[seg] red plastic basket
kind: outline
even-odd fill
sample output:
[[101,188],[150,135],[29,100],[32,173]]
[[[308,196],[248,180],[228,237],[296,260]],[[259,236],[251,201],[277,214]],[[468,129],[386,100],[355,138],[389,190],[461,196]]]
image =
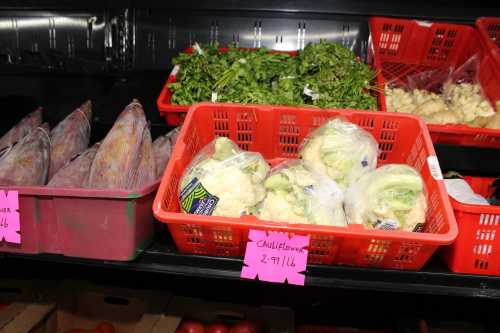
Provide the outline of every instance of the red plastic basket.
[[[168,87],[169,84],[176,82],[176,76],[180,68],[181,67],[175,65],[167,80],[157,100],[157,106],[160,112],[161,116],[165,117],[166,121],[168,125],[176,126],[182,124],[187,112],[191,106],[176,105],[171,103],[171,99],[173,94]],[[284,51],[270,50],[271,53],[285,53],[291,56],[295,56],[297,52],[295,51]],[[219,52],[227,52],[229,48],[219,48]],[[192,48],[188,48],[183,52],[189,53],[193,52]],[[243,50],[256,50],[258,49],[246,48],[240,48]]]
[[[427,129],[419,118],[402,114],[344,110],[324,110],[309,108],[202,103],[193,106],[189,111],[154,202],[153,210],[156,217],[167,224],[179,250],[184,253],[238,257],[244,254],[249,229],[274,230],[298,234],[307,234],[311,236],[309,251],[309,263],[358,265],[403,269],[420,269],[439,246],[452,243],[457,236],[457,228],[442,180],[437,180],[432,177],[427,161],[429,157],[435,154]],[[299,146],[308,133],[332,117],[340,115],[359,125],[373,134],[379,143],[380,150],[379,163],[408,163],[420,171],[425,181],[429,196],[429,210],[428,219],[423,233],[415,233],[392,231],[366,230],[360,225],[350,225],[344,228],[314,225],[286,224],[259,220],[252,216],[237,218],[180,214],[178,199],[178,186],[180,177],[197,152],[217,136],[226,136],[237,142],[242,149],[259,152],[269,161],[286,158],[296,158]]]
[[[476,20],[476,26],[480,36],[481,42],[485,45],[489,52],[491,52],[496,55],[500,54],[500,17],[481,17]],[[498,58],[497,62],[500,66],[500,59]]]
[[43,186],[31,187],[0,187],[0,190],[19,190],[19,204],[21,245],[16,245],[0,241],[0,252],[29,253],[27,254],[47,253],[62,254],[66,256],[97,259],[126,261],[132,260],[151,242],[153,235],[153,216],[151,207],[159,181],[137,190],[68,189],[62,188],[52,188]]
[[[371,65],[378,71],[377,80],[379,87],[383,90],[386,81],[393,80],[402,80],[407,76],[434,69],[445,69],[451,66],[458,67],[476,53],[480,53],[479,81],[485,94],[495,107],[495,101],[500,100],[500,67],[495,62],[492,55],[483,51],[477,33],[474,28],[462,25],[443,23],[431,23],[413,20],[374,17],[369,20],[372,44],[369,51],[369,57]],[[486,147],[500,147],[500,130],[474,128],[464,125],[428,125],[433,142],[442,143]],[[379,97],[379,105],[382,111],[386,111],[385,95],[381,93]]]
[[[495,234],[500,233],[500,206],[477,205],[463,204],[450,197],[459,229],[459,234],[454,244],[444,249],[444,256],[450,269],[455,272],[475,274],[500,275],[500,236]],[[490,187],[494,179],[481,177],[465,177],[465,179],[476,193],[480,194],[486,197],[491,194],[492,188]]]

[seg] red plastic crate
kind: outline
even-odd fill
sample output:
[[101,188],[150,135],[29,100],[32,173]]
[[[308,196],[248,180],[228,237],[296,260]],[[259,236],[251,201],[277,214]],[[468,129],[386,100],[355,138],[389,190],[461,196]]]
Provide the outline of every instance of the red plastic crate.
[[[464,204],[457,201],[450,197],[459,229],[459,234],[454,244],[444,249],[444,256],[450,269],[455,272],[461,273],[495,275],[500,275],[500,206],[495,206]],[[486,197],[492,193],[491,185],[495,178],[477,177],[464,177],[475,192]]]
[[[476,26],[480,36],[482,42],[488,50],[494,54],[500,54],[500,17],[481,17],[476,20]],[[500,65],[500,58],[497,63]]]
[[[417,117],[393,113],[343,110],[326,110],[311,108],[202,103],[193,106],[189,111],[160,186],[153,208],[155,216],[161,221],[167,223],[178,249],[184,253],[238,257],[244,255],[249,229],[271,230],[310,235],[309,263],[356,265],[403,269],[420,269],[439,246],[452,243],[457,236],[457,228],[442,180],[435,180],[430,173],[427,158],[435,154],[426,125]],[[327,226],[291,224],[261,221],[252,216],[237,218],[180,214],[178,199],[178,186],[181,175],[198,151],[217,136],[226,136],[235,141],[242,149],[260,152],[267,161],[286,158],[297,158],[299,145],[309,133],[332,117],[340,115],[357,124],[373,134],[379,143],[380,150],[379,161],[380,165],[388,163],[408,163],[420,171],[425,181],[429,196],[429,209],[428,220],[423,233],[414,233],[395,231],[365,230],[361,225],[350,225],[344,228]]]
[[[497,65],[493,56],[482,49],[477,32],[474,28],[463,25],[443,23],[433,23],[411,20],[378,17],[374,17],[369,20],[372,44],[369,50],[369,57],[371,65],[378,71],[377,80],[379,87],[383,91],[386,81],[393,80],[404,80],[407,76],[434,69],[446,69],[450,66],[458,67],[476,53],[480,53],[479,83],[495,109],[495,102],[500,100],[500,66]],[[464,125],[428,125],[433,142],[451,144],[487,147],[500,147],[500,130],[475,128]],[[382,111],[387,111],[385,96],[382,92],[379,96],[379,106]]]
[[153,236],[153,218],[151,207],[159,182],[157,182],[137,190],[70,189],[40,186],[34,187],[0,187],[0,190],[19,190],[19,201],[21,245],[17,245],[5,242],[0,242],[0,252],[29,253],[27,254],[47,253],[62,254],[66,256],[97,259],[126,261],[134,259],[150,242]]
[[[166,121],[168,125],[176,126],[182,124],[187,112],[191,106],[176,105],[171,103],[171,99],[173,94],[168,87],[169,84],[176,82],[176,76],[180,68],[181,67],[175,65],[167,80],[157,100],[157,106],[160,112],[161,116],[165,117]],[[285,53],[291,56],[295,56],[297,52],[295,51],[285,51],[269,50],[269,52],[274,53]],[[219,48],[219,51],[223,53],[228,51],[228,48]],[[189,48],[184,51],[186,53],[191,53],[193,52],[192,48]],[[243,50],[256,50],[258,49],[246,48],[240,48]]]

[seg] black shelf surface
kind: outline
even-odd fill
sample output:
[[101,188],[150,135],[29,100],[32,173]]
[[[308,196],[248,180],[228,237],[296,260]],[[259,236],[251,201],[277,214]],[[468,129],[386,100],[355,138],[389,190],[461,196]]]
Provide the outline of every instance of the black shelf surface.
[[[306,287],[360,290],[365,291],[431,295],[456,296],[478,298],[500,299],[500,277],[460,274],[450,273],[437,255],[420,271],[407,271],[341,266],[309,265],[306,277]],[[91,260],[47,254],[35,255],[27,255],[2,253],[2,268],[14,263],[26,267],[34,267],[38,264],[72,265],[83,271],[83,267],[105,269],[112,275],[120,275],[120,271],[125,271],[139,273],[153,273],[165,276],[175,276],[183,278],[212,279],[238,281],[243,263],[242,259],[187,255],[177,254],[172,245],[167,245],[155,243],[134,261],[130,262],[119,262],[100,260]],[[251,282],[245,279],[245,283],[266,283],[257,281]],[[114,272],[110,270],[119,270]]]
[[76,1],[64,0],[3,0],[0,5],[0,9],[76,9],[80,10],[91,9],[123,8],[127,7],[137,9],[145,8],[152,9],[185,10],[194,12],[201,11],[220,11],[292,13],[308,14],[312,13],[352,15],[387,16],[396,16],[420,18],[430,18],[471,22],[480,16],[498,16],[500,12],[500,5],[498,1],[492,0],[484,0],[480,2],[443,0],[435,1],[428,0],[419,2],[417,6],[414,2],[395,0],[318,0],[314,1],[298,0],[283,0],[279,1],[259,0],[254,1],[234,0],[201,1],[197,0],[172,1],[150,0],[129,0],[125,1],[97,0]]

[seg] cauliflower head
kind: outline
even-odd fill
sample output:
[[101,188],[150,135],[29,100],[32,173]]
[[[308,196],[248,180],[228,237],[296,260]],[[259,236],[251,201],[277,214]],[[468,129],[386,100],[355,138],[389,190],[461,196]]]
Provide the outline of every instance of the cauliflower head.
[[294,161],[292,162],[286,162],[277,166],[265,182],[265,187],[267,191],[266,197],[257,210],[257,214],[258,218],[265,220],[279,221],[292,223],[343,226],[347,225],[343,208],[343,193],[336,183],[324,176],[317,174],[306,169],[302,161]]
[[[195,158],[182,177],[179,195],[183,212],[188,213],[230,217],[237,217],[252,212],[256,205],[264,199],[265,195],[264,181],[269,170],[269,166],[260,154],[242,151],[228,138],[220,137],[203,149]],[[205,205],[208,199],[216,203],[208,209],[202,210],[196,208]]]
[[370,229],[378,229],[412,231],[423,226],[426,220],[427,203],[423,181],[419,173],[408,165],[400,164],[388,164],[362,176],[358,182],[347,190],[345,196],[345,210],[349,224],[361,224]]
[[314,171],[327,176],[342,187],[346,187],[355,181],[362,175],[376,168],[378,155],[378,144],[371,134],[365,131],[356,125],[337,118],[329,121],[311,134],[301,149],[300,154],[307,167]]

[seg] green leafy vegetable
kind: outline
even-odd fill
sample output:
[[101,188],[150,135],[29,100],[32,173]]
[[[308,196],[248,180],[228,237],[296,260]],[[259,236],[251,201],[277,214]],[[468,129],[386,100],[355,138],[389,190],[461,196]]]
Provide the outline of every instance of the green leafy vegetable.
[[375,76],[374,72],[365,64],[358,60],[352,52],[337,44],[321,40],[319,44],[310,44],[295,57],[282,53],[270,53],[268,49],[262,48],[257,50],[239,49],[231,45],[227,52],[220,52],[217,44],[203,47],[201,52],[195,50],[192,54],[183,53],[174,59],[173,64],[181,66],[177,76],[177,82],[169,84],[169,89],[173,91],[172,104],[190,105],[199,101],[211,101],[215,97],[217,102],[229,102],[288,105],[312,105],[322,107],[376,109],[376,98],[371,95],[372,89],[370,83]]

